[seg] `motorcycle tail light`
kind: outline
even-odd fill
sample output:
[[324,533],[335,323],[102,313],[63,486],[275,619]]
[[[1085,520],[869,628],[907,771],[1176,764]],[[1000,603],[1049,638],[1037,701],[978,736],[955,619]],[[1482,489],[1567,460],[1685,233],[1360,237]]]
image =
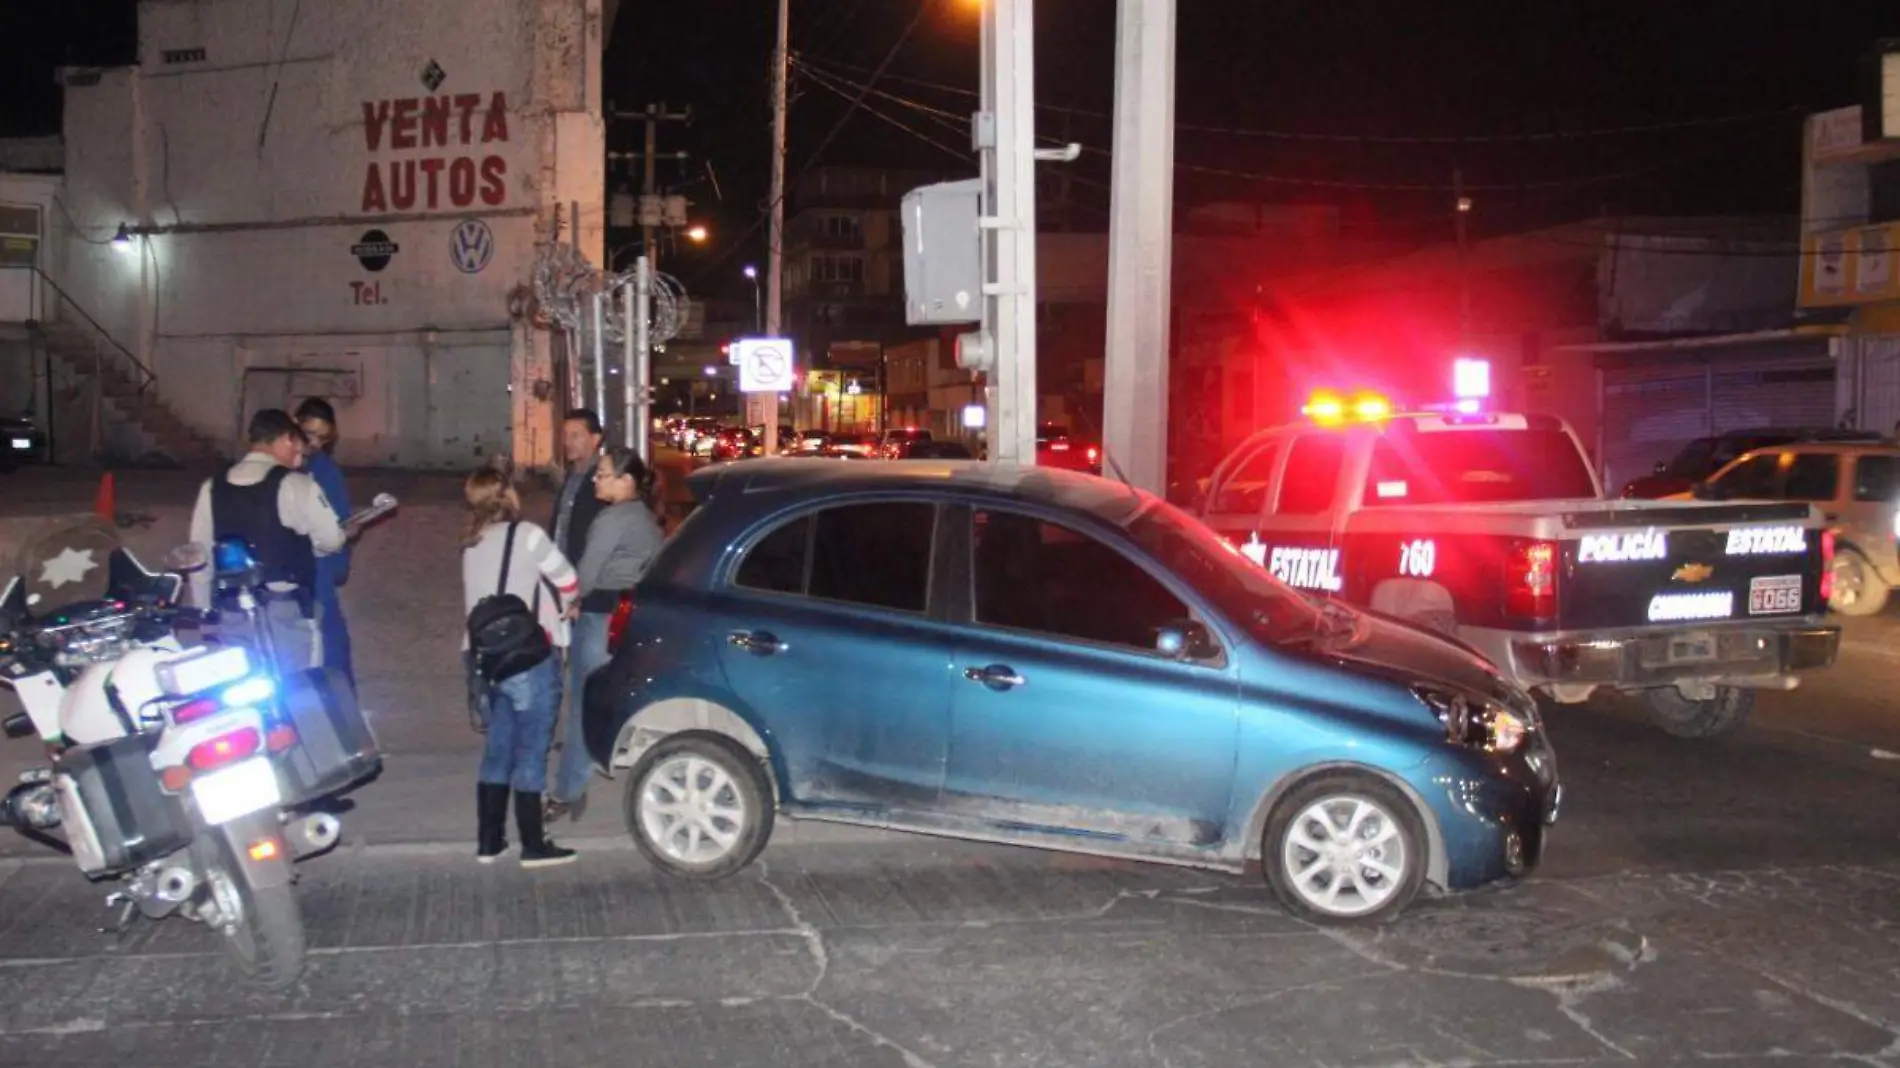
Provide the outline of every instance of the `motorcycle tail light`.
[[294,727],[287,725],[280,725],[271,729],[266,738],[266,748],[271,752],[275,753],[282,752],[289,749],[297,743],[298,736]]
[[193,747],[187,755],[187,764],[196,771],[211,770],[251,756],[258,751],[262,740],[255,729],[247,728],[214,737]]
[[206,698],[188,702],[173,709],[172,716],[175,725],[185,725],[200,720],[222,711],[223,707],[220,701]]

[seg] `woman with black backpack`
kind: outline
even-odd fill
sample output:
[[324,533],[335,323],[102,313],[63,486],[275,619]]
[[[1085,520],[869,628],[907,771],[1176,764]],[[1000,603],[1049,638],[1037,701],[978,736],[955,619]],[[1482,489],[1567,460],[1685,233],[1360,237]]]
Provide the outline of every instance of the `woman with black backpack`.
[[561,700],[560,662],[553,650],[568,645],[571,609],[577,604],[578,582],[574,568],[540,526],[520,520],[520,500],[507,475],[486,467],[467,477],[464,494],[470,511],[462,563],[468,629],[464,647],[477,684],[485,689],[486,739],[478,780],[478,861],[489,864],[506,851],[505,827],[511,793],[521,844],[521,866],[535,868],[571,862],[577,854],[553,844],[545,835],[543,805],[549,747]]

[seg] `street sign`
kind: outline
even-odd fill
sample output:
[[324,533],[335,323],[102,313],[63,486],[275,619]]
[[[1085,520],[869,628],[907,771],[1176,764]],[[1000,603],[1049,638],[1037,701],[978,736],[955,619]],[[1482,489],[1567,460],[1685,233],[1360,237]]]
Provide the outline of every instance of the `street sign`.
[[780,393],[790,389],[795,381],[793,344],[788,338],[750,338],[735,340],[731,345],[740,369],[740,390],[747,393]]

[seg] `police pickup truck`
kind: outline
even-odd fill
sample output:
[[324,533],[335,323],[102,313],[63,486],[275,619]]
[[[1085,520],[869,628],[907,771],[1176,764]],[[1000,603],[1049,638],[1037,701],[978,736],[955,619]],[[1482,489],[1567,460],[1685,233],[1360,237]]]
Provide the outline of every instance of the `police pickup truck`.
[[1308,407],[1312,421],[1257,432],[1219,464],[1196,505],[1206,522],[1285,583],[1454,635],[1489,658],[1520,685],[1562,703],[1584,703],[1597,688],[1642,694],[1657,727],[1680,737],[1712,737],[1738,730],[1753,707],[1756,690],[1793,688],[1801,671],[1828,667],[1838,652],[1840,630],[1825,622],[1833,540],[1811,504],[1607,500],[1572,430],[1556,417],[1478,412],[1472,405],[1401,415],[1376,398]]

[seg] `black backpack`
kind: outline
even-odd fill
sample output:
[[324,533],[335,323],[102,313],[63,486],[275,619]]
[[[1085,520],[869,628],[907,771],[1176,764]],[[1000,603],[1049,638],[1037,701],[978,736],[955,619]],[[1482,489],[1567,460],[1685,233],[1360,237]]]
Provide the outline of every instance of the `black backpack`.
[[517,595],[506,592],[517,523],[510,523],[496,593],[482,598],[471,611],[467,620],[468,638],[477,673],[489,684],[499,683],[534,668],[553,654],[550,641],[538,618],[539,584],[537,580],[532,608]]

